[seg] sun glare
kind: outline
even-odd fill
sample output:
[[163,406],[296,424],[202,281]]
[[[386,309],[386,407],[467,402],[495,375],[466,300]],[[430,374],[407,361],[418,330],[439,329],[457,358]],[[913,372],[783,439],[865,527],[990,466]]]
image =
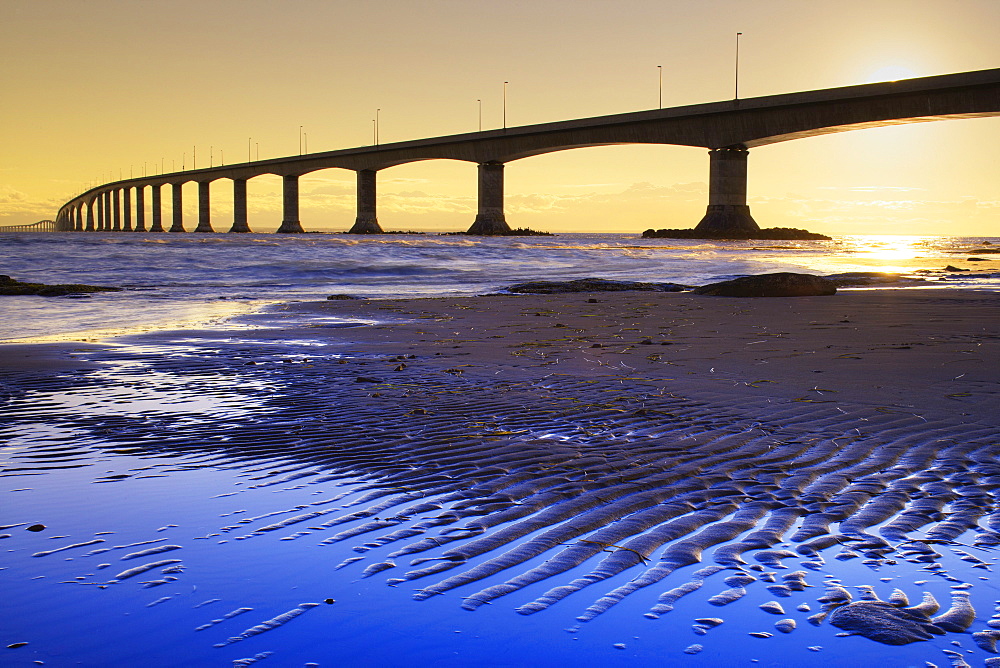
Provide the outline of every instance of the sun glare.
[[918,76],[916,72],[906,67],[895,65],[889,65],[881,68],[872,73],[869,77],[866,83],[871,83],[891,81],[896,81],[902,79],[912,78]]

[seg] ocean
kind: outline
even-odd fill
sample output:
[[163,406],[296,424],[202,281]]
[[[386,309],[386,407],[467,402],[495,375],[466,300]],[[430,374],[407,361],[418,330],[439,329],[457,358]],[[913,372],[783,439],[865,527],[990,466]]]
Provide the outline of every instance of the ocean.
[[1000,266],[995,255],[983,255],[980,261],[969,261],[977,249],[1000,244],[1000,237],[844,236],[829,242],[715,242],[642,238],[634,234],[563,234],[547,237],[480,238],[463,236],[421,235],[350,236],[342,234],[229,234],[18,233],[0,235],[0,272],[23,282],[79,283],[125,287],[126,292],[97,294],[84,298],[6,297],[0,304],[0,341],[24,339],[59,340],[84,337],[96,339],[121,333],[200,325],[286,301],[321,300],[334,293],[373,298],[446,296],[484,294],[528,280],[564,280],[593,277],[700,285],[743,275],[782,271],[828,274],[847,272],[892,272],[925,280],[923,286],[1000,291]]

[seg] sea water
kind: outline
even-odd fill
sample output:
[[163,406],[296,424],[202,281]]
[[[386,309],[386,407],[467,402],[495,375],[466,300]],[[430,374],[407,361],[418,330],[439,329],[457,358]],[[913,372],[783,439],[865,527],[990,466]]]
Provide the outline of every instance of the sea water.
[[1000,243],[997,237],[844,236],[830,241],[766,241],[722,242],[641,238],[635,234],[564,234],[540,237],[481,237],[431,235],[257,234],[18,233],[0,235],[0,272],[23,282],[78,283],[124,287],[127,291],[72,298],[7,297],[0,301],[0,340],[88,334],[97,338],[122,332],[201,324],[277,302],[324,299],[333,293],[372,298],[472,295],[496,291],[515,283],[533,280],[566,280],[589,277],[701,285],[742,275],[782,271],[828,274],[847,272],[893,272],[924,279],[926,286],[1000,290],[1000,255],[974,253]]

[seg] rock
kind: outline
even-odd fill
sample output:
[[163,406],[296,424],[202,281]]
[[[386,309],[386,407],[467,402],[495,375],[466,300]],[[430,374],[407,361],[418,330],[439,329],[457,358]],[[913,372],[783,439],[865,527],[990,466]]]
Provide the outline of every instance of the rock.
[[729,231],[723,233],[713,234],[693,229],[647,229],[642,234],[642,238],[700,239],[719,240],[831,240],[831,237],[801,229],[793,228],[764,228],[766,229]]
[[733,280],[710,284],[695,289],[693,293],[701,295],[733,297],[773,297],[818,296],[835,295],[837,288],[833,282],[815,275],[782,272],[778,273],[742,277]]
[[509,292],[527,294],[551,294],[581,292],[623,291],[633,290],[639,291],[678,292],[691,287],[672,283],[660,283],[612,280],[597,278],[585,278],[567,281],[534,281],[516,284],[505,289]]
[[775,623],[775,628],[780,632],[786,634],[790,633],[795,630],[797,625],[795,619],[786,618],[779,621]]
[[703,646],[700,644],[693,644],[689,646],[684,650],[685,654],[693,655],[698,653],[703,650]]
[[822,277],[831,281],[838,287],[866,286],[871,285],[893,285],[897,284],[904,285],[916,284],[925,282],[923,278],[907,277],[895,273],[875,272],[843,272],[845,273],[831,274]]
[[956,267],[952,265],[947,265],[944,270],[946,271],[957,272],[963,272],[972,271],[969,269],[965,269]]
[[50,285],[39,283],[26,283],[18,281],[6,275],[0,275],[0,295],[13,296],[29,295],[44,296],[65,296],[99,292],[122,291],[121,287],[96,286],[81,284],[60,284]]
[[913,608],[898,608],[886,602],[878,601],[859,601],[836,609],[830,616],[830,623],[834,626],[884,644],[899,645],[930,639],[935,635],[941,635],[945,633],[943,629],[932,623],[928,616]]
[[351,295],[343,294],[333,294],[335,295],[330,295],[325,299],[330,300],[355,300],[362,299],[364,298]]
[[760,609],[771,614],[778,615],[784,615],[785,612],[782,606],[778,602],[774,601],[769,601],[759,606]]

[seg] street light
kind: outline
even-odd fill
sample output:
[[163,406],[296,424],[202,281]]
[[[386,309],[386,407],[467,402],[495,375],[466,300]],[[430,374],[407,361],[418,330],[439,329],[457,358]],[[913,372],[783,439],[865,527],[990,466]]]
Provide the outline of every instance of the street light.
[[662,109],[662,66],[658,64],[659,87],[659,109]]
[[372,119],[372,122],[373,126],[372,125],[373,133],[373,145],[377,146],[377,126],[376,119]]
[[220,166],[224,166],[224,153],[223,149],[220,148]]
[[738,100],[739,98],[738,94],[739,74],[739,39],[742,34],[741,32],[736,32],[736,43],[735,66],[735,80],[734,99]]
[[193,163],[192,168],[193,170],[197,169],[196,152],[196,147],[197,146],[193,147]]
[[380,109],[377,107],[376,112],[375,124],[376,122],[375,131],[375,144],[378,145],[380,137],[379,136],[379,123],[380,117],[379,119]]
[[252,137],[248,137],[248,159],[247,161],[249,164],[252,160],[252,155],[251,151],[252,147]]
[[482,132],[482,100],[477,98],[478,108],[478,115],[479,131]]
[[505,81],[503,87],[503,128],[506,129],[506,110],[507,90],[507,86],[509,82]]
[[303,127],[301,124],[299,127],[299,155],[302,155],[303,150],[302,143],[302,133]]
[[210,168],[215,166],[214,165],[214,145],[210,145]]

